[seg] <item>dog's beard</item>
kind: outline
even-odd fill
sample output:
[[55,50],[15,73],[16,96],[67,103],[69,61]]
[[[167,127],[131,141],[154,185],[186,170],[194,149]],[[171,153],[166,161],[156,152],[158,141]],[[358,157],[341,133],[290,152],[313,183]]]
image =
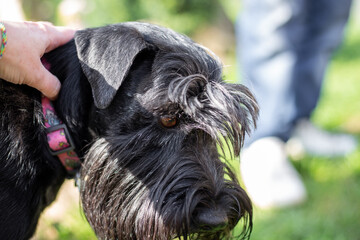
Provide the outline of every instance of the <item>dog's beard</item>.
[[[193,152],[194,146],[182,149],[181,157],[175,155],[174,151],[168,151],[167,146],[163,147],[168,154],[160,151],[150,151],[146,156],[142,157],[131,151],[123,151],[124,147],[119,146],[120,138],[115,141],[107,139],[100,139],[95,142],[87,155],[81,171],[81,200],[86,217],[97,235],[101,239],[171,239],[181,236],[185,239],[224,239],[232,237],[231,232],[240,219],[244,219],[244,227],[243,236],[247,236],[251,228],[251,204],[246,194],[239,185],[234,174],[217,156],[215,144],[211,150],[200,147],[206,145],[201,139],[207,138],[194,135],[198,143],[199,147],[197,152]],[[217,208],[218,212],[227,218],[226,225],[219,229],[208,229],[197,222],[201,212]],[[127,148],[132,148],[136,141],[127,139]]]

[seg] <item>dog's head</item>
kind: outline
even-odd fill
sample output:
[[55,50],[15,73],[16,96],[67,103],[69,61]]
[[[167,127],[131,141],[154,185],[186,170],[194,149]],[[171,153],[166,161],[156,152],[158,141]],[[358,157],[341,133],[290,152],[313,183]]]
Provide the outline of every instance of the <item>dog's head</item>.
[[224,152],[228,147],[235,155],[239,155],[245,133],[250,131],[251,123],[255,121],[258,111],[256,103],[252,95],[244,86],[222,82],[222,69],[218,60],[207,50],[184,36],[167,29],[144,23],[124,23],[98,28],[79,31],[75,36],[76,47],[82,70],[90,83],[93,95],[94,103],[89,124],[94,140],[86,156],[81,171],[81,197],[85,215],[98,236],[102,239],[170,239],[181,236],[185,239],[217,239],[233,237],[230,232],[242,218],[244,226],[241,236],[247,238],[252,226],[252,209],[250,200],[238,183],[237,178],[228,165],[218,152],[218,145]]

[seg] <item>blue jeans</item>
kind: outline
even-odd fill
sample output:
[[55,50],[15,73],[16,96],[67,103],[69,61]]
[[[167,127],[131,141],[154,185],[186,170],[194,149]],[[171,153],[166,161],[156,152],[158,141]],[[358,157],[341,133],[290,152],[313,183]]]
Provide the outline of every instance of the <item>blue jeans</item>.
[[345,26],[347,22],[351,5],[351,0],[243,0],[244,8],[236,25],[236,29],[239,61],[242,68],[242,83],[249,87],[256,97],[260,107],[260,115],[257,128],[246,142],[245,146],[261,138],[271,136],[278,137],[285,141],[289,138],[296,121],[302,118],[309,118],[318,101],[326,68],[333,52],[341,43]]

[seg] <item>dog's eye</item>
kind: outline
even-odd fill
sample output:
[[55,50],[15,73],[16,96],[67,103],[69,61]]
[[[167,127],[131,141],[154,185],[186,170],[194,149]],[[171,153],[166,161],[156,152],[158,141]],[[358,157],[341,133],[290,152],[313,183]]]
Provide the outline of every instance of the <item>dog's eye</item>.
[[174,127],[177,123],[177,118],[174,116],[161,116],[160,118],[160,122],[164,127],[169,128]]

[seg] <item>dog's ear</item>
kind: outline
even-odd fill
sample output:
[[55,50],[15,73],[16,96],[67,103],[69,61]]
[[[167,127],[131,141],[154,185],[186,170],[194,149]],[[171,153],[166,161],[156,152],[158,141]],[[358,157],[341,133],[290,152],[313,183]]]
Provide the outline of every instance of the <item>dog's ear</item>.
[[107,108],[110,104],[120,86],[126,77],[137,54],[147,47],[142,35],[135,29],[120,25],[110,25],[105,27],[96,28],[77,31],[75,35],[75,42],[78,56],[83,71],[91,86],[96,107],[102,109]]

